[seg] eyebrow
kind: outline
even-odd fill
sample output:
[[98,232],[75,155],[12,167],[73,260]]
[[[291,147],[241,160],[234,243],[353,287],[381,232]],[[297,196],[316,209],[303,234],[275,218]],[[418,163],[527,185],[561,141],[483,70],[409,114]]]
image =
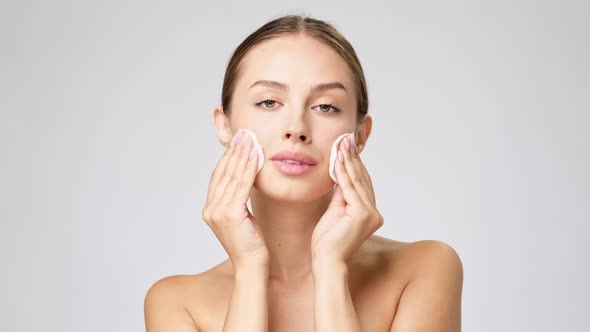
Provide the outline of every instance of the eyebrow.
[[[288,91],[289,89],[288,85],[284,83],[275,81],[265,80],[259,80],[252,84],[249,88],[249,90],[257,86],[272,88],[279,89],[279,90]],[[323,83],[313,86],[311,90],[312,92],[325,91],[333,89],[340,89],[348,93],[344,85],[339,82],[332,82],[330,83]]]

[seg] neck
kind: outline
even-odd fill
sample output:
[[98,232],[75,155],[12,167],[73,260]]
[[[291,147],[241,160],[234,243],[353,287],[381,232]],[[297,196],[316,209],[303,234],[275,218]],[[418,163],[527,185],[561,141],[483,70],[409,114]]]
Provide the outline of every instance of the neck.
[[328,207],[334,191],[330,191],[325,195],[316,200],[307,202],[278,200],[264,194],[253,187],[250,197],[252,209],[252,213],[260,227],[269,252],[269,281],[281,284],[297,283],[307,279],[311,276],[311,237],[315,226]]

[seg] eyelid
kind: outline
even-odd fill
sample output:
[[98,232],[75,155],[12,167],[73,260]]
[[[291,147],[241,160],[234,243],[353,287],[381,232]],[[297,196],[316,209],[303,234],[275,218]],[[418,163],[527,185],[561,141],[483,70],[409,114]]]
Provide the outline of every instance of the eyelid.
[[314,106],[315,107],[326,105],[330,106],[331,110],[331,111],[326,112],[318,111],[320,113],[338,113],[342,111],[342,110],[340,107],[336,106],[334,102],[328,101],[324,102],[321,102]]
[[273,108],[264,107],[263,104],[267,101],[272,101],[276,103],[281,104],[281,103],[276,100],[271,98],[266,98],[266,97],[257,102],[255,102],[255,106],[257,107],[261,107],[265,109],[271,109]]

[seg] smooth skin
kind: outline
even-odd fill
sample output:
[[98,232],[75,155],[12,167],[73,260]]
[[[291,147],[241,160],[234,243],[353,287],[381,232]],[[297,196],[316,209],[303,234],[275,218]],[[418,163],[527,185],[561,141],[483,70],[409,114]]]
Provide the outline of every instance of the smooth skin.
[[[241,75],[236,84],[231,116],[226,116],[221,105],[214,109],[214,120],[219,140],[227,148],[212,174],[202,217],[228,254],[228,259],[206,271],[193,275],[176,275],[160,279],[147,292],[144,303],[146,332],[172,331],[435,331],[456,332],[461,330],[461,300],[463,273],[461,260],[453,248],[440,241],[428,240],[409,243],[392,240],[373,234],[385,222],[378,210],[370,174],[359,156],[371,133],[372,119],[369,115],[360,125],[356,122],[354,85],[348,66],[333,49],[311,38],[301,34],[278,37],[257,45],[243,58]],[[317,160],[313,170],[301,176],[284,176],[273,167],[270,158],[280,150],[304,151]],[[355,132],[354,140],[343,140],[339,146],[341,157],[335,168],[339,183],[336,187],[328,174],[331,143],[344,132]],[[267,158],[261,172],[256,174],[257,159],[248,136],[235,135],[238,128],[247,128],[255,132]],[[313,90],[314,85],[339,81],[345,89]],[[282,84],[254,84],[262,80],[271,80]],[[252,213],[246,206],[249,198],[252,205]]]

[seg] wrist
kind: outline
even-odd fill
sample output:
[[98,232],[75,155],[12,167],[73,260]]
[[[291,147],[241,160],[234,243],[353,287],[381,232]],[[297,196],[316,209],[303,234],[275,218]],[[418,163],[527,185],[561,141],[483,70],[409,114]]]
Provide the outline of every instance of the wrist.
[[269,268],[269,264],[267,260],[251,259],[247,260],[242,260],[233,264],[235,274],[246,275],[255,275],[268,274]]
[[252,267],[265,267],[269,265],[270,260],[269,255],[267,251],[258,250],[256,251],[252,251],[245,253],[240,253],[239,255],[231,256],[230,254],[230,259],[234,267],[235,268],[244,266],[249,268]]
[[254,270],[258,269],[263,270],[268,268],[269,264],[268,260],[260,259],[245,259],[234,262],[232,262],[235,270],[239,269]]
[[312,274],[315,276],[313,277],[325,275],[329,277],[336,277],[344,274],[345,276],[348,272],[348,266],[346,262],[337,259],[325,258],[315,258],[312,263]]

